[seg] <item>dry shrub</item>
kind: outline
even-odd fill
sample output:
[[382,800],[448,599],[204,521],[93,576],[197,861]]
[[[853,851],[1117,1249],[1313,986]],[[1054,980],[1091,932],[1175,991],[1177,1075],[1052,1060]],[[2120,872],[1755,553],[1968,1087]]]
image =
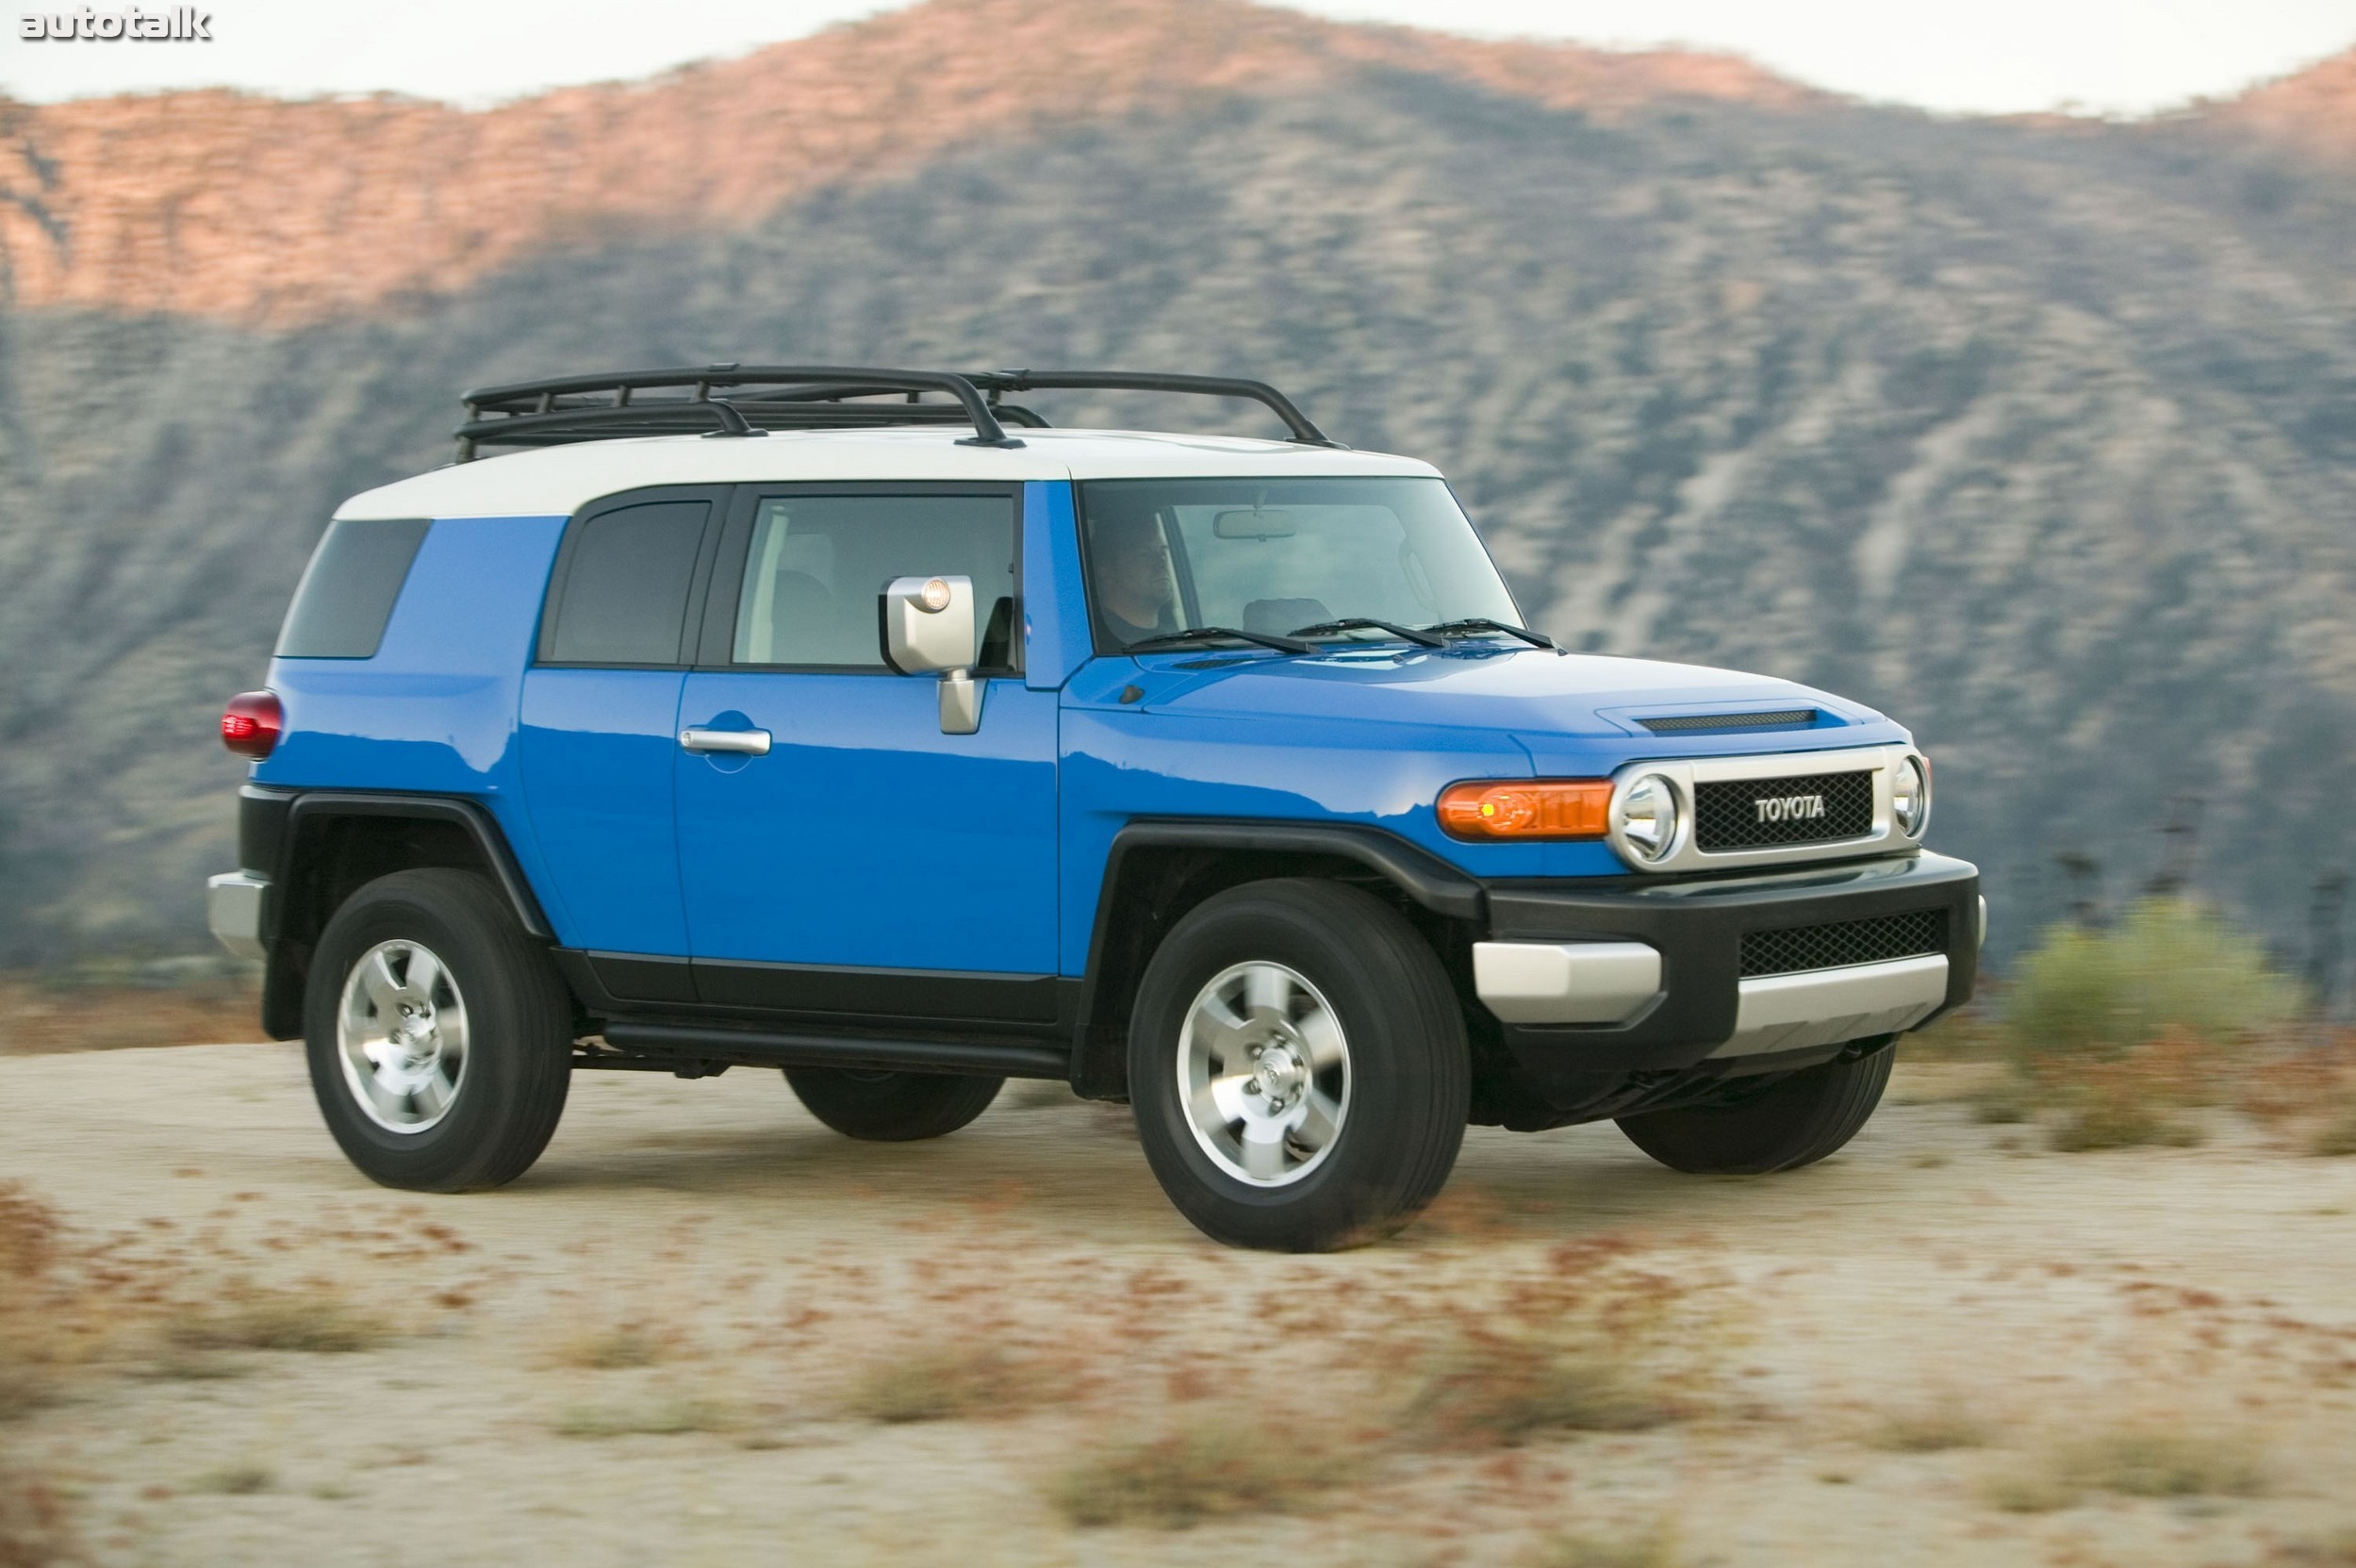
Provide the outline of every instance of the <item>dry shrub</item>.
[[0,1459],[0,1568],[60,1568],[86,1561],[68,1507],[57,1488],[40,1474]]
[[2065,1446],[2058,1456],[2060,1477],[2084,1489],[2141,1497],[2249,1496],[2265,1491],[2266,1473],[2261,1458],[2247,1443],[2227,1434],[2154,1428],[2131,1428],[2089,1437]]
[[2151,1498],[2252,1496],[2265,1491],[2268,1473],[2262,1458],[2250,1443],[2231,1434],[2139,1426],[2096,1434],[2062,1444],[2036,1468],[2000,1473],[1985,1479],[1985,1494],[1994,1506],[2016,1512],[2041,1512],[2073,1506],[2091,1491]]
[[611,1327],[583,1329],[557,1342],[550,1350],[550,1358],[555,1364],[587,1370],[614,1370],[645,1367],[668,1358],[674,1346],[665,1338],[636,1324]]
[[56,1211],[16,1183],[0,1183],[0,1422],[19,1417],[50,1402],[57,1395],[64,1367],[77,1358],[68,1329],[72,1306],[51,1273],[59,1254],[61,1228]]
[[1052,1482],[1051,1498],[1069,1521],[1080,1527],[1135,1526],[1164,1529],[1184,1528],[1209,1519],[1243,1514],[1300,1510],[1311,1507],[1359,1471],[1362,1455],[1348,1448],[1306,1445],[1290,1424],[1279,1451],[1272,1456],[1265,1420],[1225,1413],[1196,1413],[1142,1441],[1098,1445],[1060,1474]]
[[2291,1131],[2296,1146],[2315,1156],[2356,1155],[2356,1031],[2342,1030],[2315,1033],[2247,1067],[2236,1083],[2237,1108],[2262,1124]]
[[187,1487],[190,1492],[232,1495],[251,1495],[270,1491],[275,1486],[277,1478],[274,1470],[266,1465],[251,1461],[241,1461],[222,1466],[193,1478]]
[[1978,1087],[1966,1099],[1975,1122],[1991,1125],[2011,1125],[2027,1121],[2031,1117],[2035,1103],[2031,1086],[2016,1075],[2008,1075]]
[[1545,1270],[1511,1280],[1491,1299],[1458,1306],[1443,1336],[1421,1357],[1420,1376],[1404,1407],[1403,1433],[1417,1442],[1443,1446],[1509,1445],[1546,1431],[1628,1431],[1677,1420],[1693,1388],[1705,1378],[1723,1327],[1686,1284],[1635,1265],[1626,1244],[1607,1241],[1567,1245],[1551,1250]]
[[2356,1034],[2341,1031],[2323,1041],[2270,1053],[2249,1065],[2235,1081],[2233,1100],[2238,1109],[2261,1124],[2277,1125],[2311,1116],[2320,1109],[2356,1103]]
[[26,1278],[42,1274],[56,1259],[62,1228],[54,1209],[15,1182],[0,1183],[0,1277]]
[[328,1285],[311,1283],[280,1289],[239,1288],[210,1308],[174,1323],[168,1331],[169,1341],[181,1348],[194,1350],[239,1349],[320,1353],[349,1353],[376,1348],[393,1336],[382,1319],[354,1307],[341,1292]]
[[1627,1534],[1603,1535],[1570,1533],[1550,1538],[1528,1560],[1532,1568],[1673,1568],[1684,1559],[1676,1547],[1673,1532],[1665,1524]]
[[1017,1356],[997,1345],[977,1343],[954,1343],[938,1348],[888,1354],[870,1365],[845,1400],[845,1412],[859,1419],[890,1424],[1011,1415],[1031,1407],[1070,1382],[1030,1359]]
[[182,1045],[260,1041],[257,989],[252,978],[242,973],[207,974],[186,983],[149,987],[105,975],[51,980],[26,978],[0,981],[0,1055]]
[[743,1413],[733,1406],[707,1399],[675,1395],[630,1405],[571,1408],[550,1427],[556,1435],[579,1439],[605,1439],[633,1435],[675,1435],[728,1431],[743,1425]]
[[2084,1492],[2049,1473],[2023,1470],[1999,1472],[1983,1479],[1982,1494],[1991,1506],[2004,1511],[2018,1513],[2044,1513],[2072,1507],[2081,1500]]
[[2069,1152],[2161,1145],[2187,1147],[2201,1141],[2200,1127],[2184,1113],[2215,1102],[2231,1066],[2221,1066],[2213,1045],[2183,1031],[2172,1031],[2116,1056],[2081,1061],[2055,1093],[2065,1115],[2052,1132],[2052,1147]]
[[1673,1418],[1675,1409],[1648,1380],[1644,1370],[1609,1344],[1552,1344],[1552,1335],[1496,1332],[1474,1328],[1436,1357],[1408,1412],[1408,1428],[1425,1439],[1452,1446],[1513,1444],[1546,1431],[1628,1431],[1656,1427]]
[[2119,1057],[2170,1033],[2189,1036],[2215,1050],[2295,1017],[2302,999],[2298,985],[2273,969],[2262,947],[2200,904],[2157,897],[2132,906],[2115,930],[2099,933],[2059,928],[2022,961],[2019,977],[2008,995],[2007,1028],[2015,1058],[2034,1068],[2069,1068],[2084,1060]]
[[1999,991],[1993,980],[1983,977],[1980,1001],[1948,1015],[1925,1029],[1905,1035],[1900,1047],[1900,1067],[1908,1063],[1971,1064],[2000,1061],[2006,1055],[2007,1036],[2005,1030],[1987,1011],[1985,1005]]
[[1976,1119],[1990,1123],[2023,1122],[2041,1105],[2059,1111],[2052,1147],[2069,1151],[2198,1143],[2201,1128],[2189,1113],[2216,1104],[2265,1063],[2259,1043],[2297,1015],[2302,999],[2297,984],[2272,968],[2262,948],[2201,906],[2176,899],[2150,899],[2133,907],[2115,930],[2101,933],[2057,927],[2022,963],[2001,1031],[1977,1026],[2003,1041],[2011,1070],[2006,1081],[1984,1086],[1971,1099]]
[[1887,1412],[1867,1431],[1866,1444],[1884,1451],[1922,1454],[1985,1446],[1994,1435],[1989,1424],[1955,1401],[1947,1401],[1921,1408]]
[[158,1346],[139,1370],[140,1375],[158,1381],[206,1381],[225,1380],[245,1376],[255,1369],[249,1359],[216,1351],[190,1348],[166,1341]]
[[2333,1109],[2311,1133],[2306,1144],[2307,1152],[2321,1157],[2338,1157],[2356,1154],[2356,1103],[2345,1103]]
[[2262,1561],[2286,1568],[2356,1568],[2356,1528],[2350,1528],[2324,1537],[2279,1543]]

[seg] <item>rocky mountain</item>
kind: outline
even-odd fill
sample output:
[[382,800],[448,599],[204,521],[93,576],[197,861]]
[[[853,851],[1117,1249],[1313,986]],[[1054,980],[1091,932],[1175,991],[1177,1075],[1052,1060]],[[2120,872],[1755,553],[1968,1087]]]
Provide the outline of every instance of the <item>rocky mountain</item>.
[[[2356,868],[2343,775],[2356,767],[2356,176],[2324,123],[2279,109],[2334,77],[2138,125],[1940,120],[1806,93],[1731,61],[1445,41],[1197,0],[940,0],[908,12],[644,87],[585,90],[478,115],[408,103],[282,105],[201,94],[19,110],[6,244],[16,289],[0,324],[0,956],[18,963],[106,947],[193,949],[201,874],[226,865],[235,765],[210,739],[220,698],[254,682],[310,541],[343,494],[444,459],[461,386],[588,367],[761,358],[1237,370],[1278,382],[1344,441],[1427,455],[1451,471],[1535,619],[1576,646],[1761,668],[1857,695],[1905,718],[1939,761],[1938,843],[1988,867],[1999,953],[2068,904],[2184,875],[2303,955],[2318,876]],[[1058,422],[1217,423],[1200,405],[1070,396],[1039,404]],[[88,146],[172,130],[145,186]]]

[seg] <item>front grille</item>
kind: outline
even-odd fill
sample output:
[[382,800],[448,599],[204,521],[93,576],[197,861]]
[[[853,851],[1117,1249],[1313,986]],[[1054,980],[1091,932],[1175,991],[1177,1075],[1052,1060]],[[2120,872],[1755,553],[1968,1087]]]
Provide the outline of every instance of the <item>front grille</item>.
[[1804,708],[1765,712],[1668,716],[1640,718],[1637,721],[1655,734],[1706,734],[1814,727],[1819,717],[1818,710]]
[[[1870,769],[1838,773],[1704,783],[1695,785],[1695,844],[1705,852],[1864,837],[1873,830],[1873,786]],[[1763,814],[1761,802],[1800,802],[1790,807],[1771,803]]]
[[1744,978],[1792,973],[1945,952],[1947,949],[1947,911],[1941,909],[1811,926],[1744,933],[1740,942],[1739,975]]

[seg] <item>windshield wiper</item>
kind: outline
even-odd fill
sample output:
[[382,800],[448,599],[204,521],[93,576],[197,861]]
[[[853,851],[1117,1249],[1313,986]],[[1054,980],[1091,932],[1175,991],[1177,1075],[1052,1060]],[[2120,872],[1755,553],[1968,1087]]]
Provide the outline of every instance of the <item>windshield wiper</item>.
[[1129,653],[1221,638],[1235,639],[1288,653],[1299,654],[1320,652],[1316,645],[1297,637],[1255,632],[1227,627],[1211,626],[1191,628],[1128,643],[1122,652]]
[[1436,624],[1424,628],[1424,632],[1443,637],[1452,635],[1471,635],[1482,632],[1495,632],[1520,638],[1536,647],[1557,649],[1557,644],[1549,635],[1527,628],[1486,618],[1467,618]]
[[1378,630],[1415,645],[1430,648],[1445,647],[1445,638],[1376,618],[1351,617],[1320,622],[1293,629],[1290,635],[1298,638],[1361,629]]

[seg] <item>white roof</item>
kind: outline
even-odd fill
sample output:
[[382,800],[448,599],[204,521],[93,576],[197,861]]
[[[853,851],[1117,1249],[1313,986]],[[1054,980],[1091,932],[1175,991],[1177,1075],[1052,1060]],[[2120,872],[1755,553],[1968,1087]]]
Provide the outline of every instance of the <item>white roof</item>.
[[518,452],[444,468],[361,493],[338,507],[336,517],[365,519],[570,515],[597,497],[651,486],[750,482],[945,480],[1026,481],[1113,478],[1297,476],[1438,476],[1438,470],[1417,459],[1246,437],[1071,429],[1009,429],[1024,446],[1000,450],[957,444],[964,426],[928,426],[841,431],[777,432],[760,439],[674,436],[591,441]]

